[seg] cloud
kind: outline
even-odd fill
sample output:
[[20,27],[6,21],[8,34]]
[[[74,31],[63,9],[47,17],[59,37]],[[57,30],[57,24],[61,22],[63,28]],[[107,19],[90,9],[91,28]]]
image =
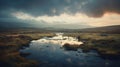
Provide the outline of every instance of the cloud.
[[80,25],[82,27],[96,26],[100,26],[115,25],[120,24],[119,22],[120,8],[119,9],[120,4],[120,0],[0,0],[0,21],[1,23],[6,22],[11,22],[13,24],[17,22],[20,23],[27,23],[32,25],[45,26],[51,26],[57,27],[59,24],[59,27],[70,27],[74,26],[75,27],[79,27],[80,29]]
[[119,9],[120,4],[120,0],[89,0],[90,2],[84,5],[83,10],[84,11],[86,12],[83,12],[87,14],[86,15],[93,17],[101,17],[106,13],[116,13],[120,14],[120,7]]
[[17,13],[12,13],[12,15],[19,19],[26,20],[35,20],[35,17],[32,16],[28,14],[21,12],[15,12]]
[[68,13],[72,14],[81,13],[85,14],[90,17],[101,17],[106,13],[110,12],[111,13],[118,13],[119,15],[120,11],[120,7],[119,9],[120,4],[120,0],[0,0],[0,8],[1,10],[5,10],[8,9],[6,10],[20,11],[29,13],[35,16],[44,15],[54,16],[55,15],[61,15],[63,13]]
[[72,15],[65,13],[64,13],[58,16],[50,16],[46,15],[40,16],[35,17],[37,16],[33,16],[29,14],[22,12],[15,12],[17,13],[12,13],[12,15],[18,19],[24,20],[27,21],[31,21],[35,23],[35,22],[40,23],[43,21],[44,22],[48,24],[72,24],[70,25],[74,24],[78,25],[77,24],[85,25],[94,26],[105,26],[112,25],[117,24],[115,25],[120,25],[119,20],[120,15],[116,14],[112,14],[108,13],[106,14],[101,18],[97,18],[95,19],[91,17],[89,17],[83,14],[79,13],[75,14],[76,15]]

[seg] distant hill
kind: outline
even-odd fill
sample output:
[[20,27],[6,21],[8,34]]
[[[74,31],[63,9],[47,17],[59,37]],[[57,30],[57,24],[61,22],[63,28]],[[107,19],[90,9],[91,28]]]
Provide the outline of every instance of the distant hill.
[[101,27],[91,28],[81,29],[78,31],[83,32],[98,32],[111,33],[120,33],[120,25],[113,25],[115,26],[109,26]]
[[94,33],[120,33],[120,25],[114,25],[112,26],[108,26],[100,27],[92,28],[78,29],[60,29],[48,28],[50,29],[47,28],[45,29],[53,32],[81,32],[85,33],[83,32]]
[[0,32],[7,32],[5,31],[12,32],[10,31],[14,32],[13,31],[23,32],[27,32],[31,33],[36,32],[74,32],[87,33],[119,33],[120,35],[120,25],[113,25],[115,26],[110,26],[100,27],[92,28],[78,29],[63,29],[65,28],[62,29],[49,27],[43,28],[36,28],[28,27],[14,28],[5,28],[7,29],[3,28],[4,29],[0,28]]

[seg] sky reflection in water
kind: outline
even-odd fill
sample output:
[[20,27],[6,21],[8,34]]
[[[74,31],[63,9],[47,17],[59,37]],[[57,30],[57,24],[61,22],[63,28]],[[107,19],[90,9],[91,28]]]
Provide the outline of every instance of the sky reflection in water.
[[82,49],[78,49],[77,51],[71,51],[73,50],[69,51],[63,49],[65,48],[61,48],[61,45],[59,44],[46,43],[46,42],[44,43],[38,42],[39,40],[35,41],[33,41],[30,43],[30,47],[27,48],[23,50],[20,51],[23,52],[27,52],[32,54],[28,56],[27,57],[27,58],[39,61],[40,63],[40,65],[38,66],[43,67],[114,67],[112,66],[118,67],[120,66],[119,61],[120,63],[120,60],[106,60],[101,58],[96,51],[91,51],[86,53],[82,52]]

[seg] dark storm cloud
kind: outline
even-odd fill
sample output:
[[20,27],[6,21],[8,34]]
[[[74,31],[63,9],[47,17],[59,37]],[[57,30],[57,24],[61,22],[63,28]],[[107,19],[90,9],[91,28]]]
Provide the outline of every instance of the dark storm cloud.
[[4,25],[3,22],[7,24],[7,22],[11,22],[13,24],[18,24],[15,22],[24,22],[17,19],[10,14],[13,13],[18,12],[22,12],[35,16],[41,16],[46,15],[50,16],[59,15],[64,13],[68,13],[72,15],[76,14],[77,13],[82,13],[90,17],[101,17],[106,13],[110,12],[112,13],[116,13],[120,14],[120,0],[0,0],[0,20],[1,26]]
[[83,7],[83,11],[89,16],[95,17],[99,17],[104,16],[102,15],[108,12],[116,13],[120,14],[120,7],[119,9],[120,4],[120,0],[90,0],[92,1],[88,3],[84,6]]
[[[69,10],[69,13],[74,14],[78,12],[81,12],[89,16],[96,17],[101,17],[104,13],[111,12],[116,13],[120,13],[120,7],[119,9],[120,4],[120,0],[0,0],[0,16],[3,17],[4,17],[4,15],[8,16],[7,11],[13,12],[16,11],[21,11],[29,13],[36,16],[41,15],[50,15],[50,16],[54,15],[58,15],[64,12],[66,12],[66,14]],[[55,8],[56,12],[54,13],[53,11]],[[5,11],[7,13],[2,13]],[[66,10],[67,8],[67,12]]]

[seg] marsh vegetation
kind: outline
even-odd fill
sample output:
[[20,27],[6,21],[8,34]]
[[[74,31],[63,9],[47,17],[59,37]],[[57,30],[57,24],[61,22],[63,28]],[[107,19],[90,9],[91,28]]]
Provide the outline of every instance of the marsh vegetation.
[[104,55],[102,54],[107,55],[120,55],[120,48],[119,50],[120,46],[120,40],[119,42],[120,38],[120,34],[116,34],[102,33],[67,33],[64,35],[71,36],[79,38],[77,39],[84,42],[84,46],[83,44],[81,48],[83,48],[83,50],[88,51],[92,49],[97,50],[100,54]]
[[[24,57],[31,54],[29,53],[22,53],[18,50],[25,48],[25,47],[29,47],[29,43],[33,40],[37,40],[41,38],[47,37],[51,37],[55,36],[54,32],[26,32],[18,31],[20,32],[13,31],[15,32],[4,32],[0,33],[0,56],[1,54],[0,61],[0,65],[4,67],[33,67],[31,66],[37,67],[39,64],[37,60],[33,60],[26,58]],[[85,44],[79,45],[81,46],[77,45],[71,45],[67,43],[63,45],[64,49],[66,50],[70,50],[77,51],[78,49],[82,49],[83,52],[88,52],[92,50],[96,50],[100,55],[102,57],[106,59],[111,58],[113,59],[116,58],[118,59],[120,55],[120,44],[119,46],[120,42],[120,34],[101,33],[73,33],[69,32],[71,33],[64,33],[64,36],[73,37],[78,39],[78,41],[81,41]]]
[[0,57],[1,55],[0,59],[0,63],[1,67],[31,67],[35,66],[36,67],[38,64],[38,62],[34,60],[30,60],[25,58],[20,55],[23,54],[18,51],[24,47],[28,47],[30,42],[31,41],[35,39],[38,39],[44,36],[52,36],[55,34],[47,33],[39,33],[33,34],[31,33],[27,34],[29,33],[25,34],[21,33],[23,34],[16,33],[18,32],[12,33],[7,32],[5,33],[1,33],[0,36]]

